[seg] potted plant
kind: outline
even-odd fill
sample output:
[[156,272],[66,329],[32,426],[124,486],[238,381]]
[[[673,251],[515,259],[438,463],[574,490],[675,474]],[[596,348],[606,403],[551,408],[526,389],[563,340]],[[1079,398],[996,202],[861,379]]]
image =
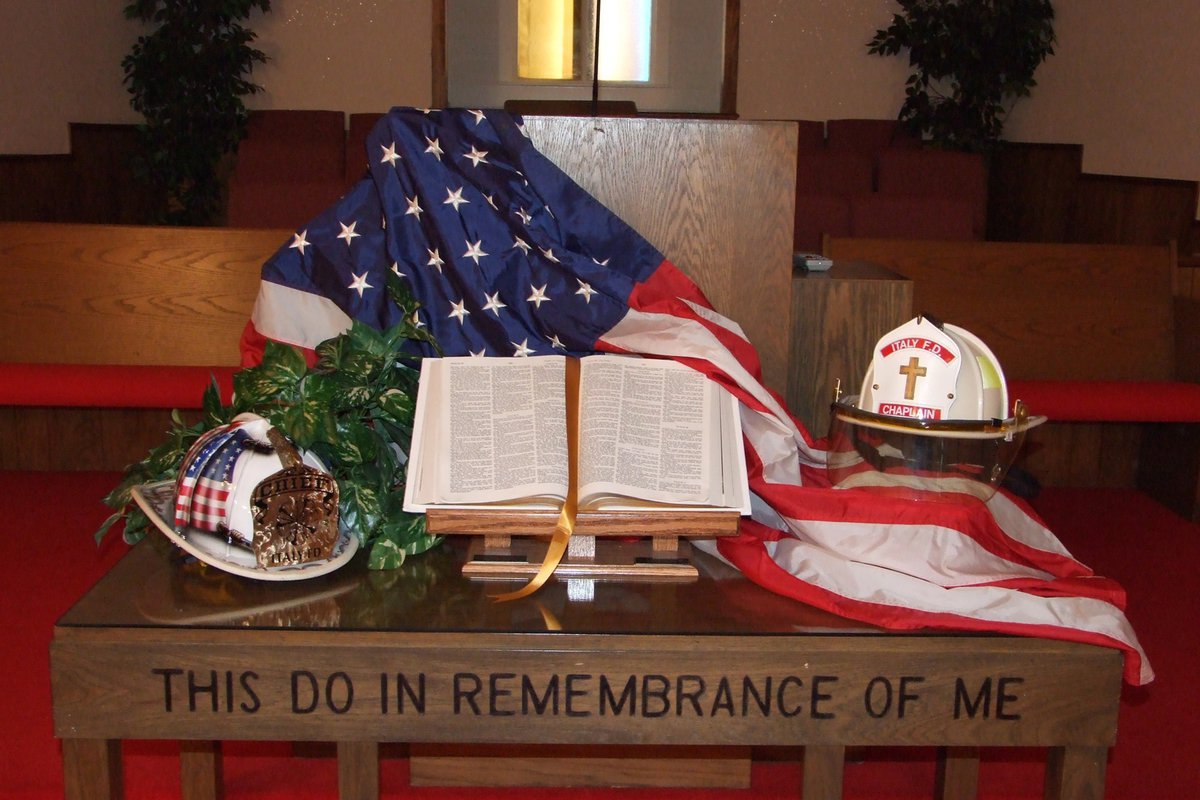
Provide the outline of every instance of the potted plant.
[[933,146],[979,152],[988,151],[999,140],[1006,115],[1017,98],[1030,96],[1036,68],[1054,51],[1053,9],[1049,0],[897,0],[902,11],[867,44],[871,55],[893,56],[907,50],[913,71],[906,83],[906,98],[897,117],[914,133],[925,137]]
[[241,23],[256,9],[268,12],[271,0],[135,0],[124,7],[125,18],[153,25],[153,31],[140,37],[122,63],[132,107],[146,118],[140,129],[144,141],[136,168],[167,200],[163,221],[178,224],[212,224],[220,215],[222,204],[222,161],[235,151],[244,134],[248,115],[242,97],[262,90],[247,79],[255,64],[266,62],[265,54],[251,45],[256,35]]

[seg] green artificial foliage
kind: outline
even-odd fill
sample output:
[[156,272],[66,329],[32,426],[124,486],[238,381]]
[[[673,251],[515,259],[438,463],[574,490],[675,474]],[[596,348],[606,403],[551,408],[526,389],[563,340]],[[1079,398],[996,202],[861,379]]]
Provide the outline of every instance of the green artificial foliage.
[[1036,68],[1054,51],[1053,9],[1049,0],[898,0],[902,12],[893,16],[891,25],[878,31],[868,45],[870,54],[893,56],[907,50],[912,73],[906,83],[906,98],[898,117],[913,132],[927,138],[934,146],[986,153],[999,140],[1008,111],[1018,98],[1030,96]]
[[229,405],[222,404],[215,382],[204,392],[202,420],[189,426],[176,411],[166,440],[126,471],[123,480],[103,501],[116,510],[95,534],[98,541],[120,520],[125,521],[124,536],[128,542],[140,541],[152,524],[132,499],[131,492],[136,485],[176,479],[186,451],[204,431],[229,422],[242,412],[261,414],[303,449],[312,451],[327,467],[339,484],[339,524],[367,547],[370,568],[387,569],[399,566],[407,556],[424,552],[441,540],[426,533],[423,515],[406,513],[402,508],[406,455],[410,447],[419,373],[415,359],[397,359],[407,339],[434,344],[426,329],[415,324],[418,305],[398,276],[389,275],[388,290],[403,312],[404,322],[382,332],[356,321],[348,332],[317,345],[318,362],[310,368],[299,349],[268,342],[261,365],[234,373],[234,397]]
[[255,65],[266,61],[265,53],[251,46],[256,35],[241,23],[256,9],[268,12],[271,0],[137,0],[124,6],[124,17],[154,26],[151,33],[139,37],[122,65],[133,109],[144,116],[142,150],[134,167],[165,200],[162,222],[186,225],[215,224],[222,209],[222,159],[235,152],[245,133],[248,112],[242,98],[262,89],[247,79]]

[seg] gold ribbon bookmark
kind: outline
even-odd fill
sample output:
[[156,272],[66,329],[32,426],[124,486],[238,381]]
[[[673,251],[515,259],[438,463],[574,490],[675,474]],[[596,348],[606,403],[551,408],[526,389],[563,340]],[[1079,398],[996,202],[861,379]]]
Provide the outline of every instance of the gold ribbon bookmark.
[[579,362],[577,358],[567,358],[565,364],[565,392],[566,432],[568,456],[568,482],[567,493],[541,567],[531,580],[521,589],[491,597],[495,602],[504,602],[528,596],[537,591],[555,571],[566,551],[570,537],[574,530],[577,513],[577,491],[579,444]]

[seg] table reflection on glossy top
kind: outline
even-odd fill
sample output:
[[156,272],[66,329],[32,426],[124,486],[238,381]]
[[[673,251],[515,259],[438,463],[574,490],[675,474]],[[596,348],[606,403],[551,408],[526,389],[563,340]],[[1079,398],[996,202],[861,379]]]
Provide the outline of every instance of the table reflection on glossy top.
[[59,627],[169,627],[418,632],[538,632],[644,634],[697,634],[880,633],[878,629],[843,619],[763,589],[721,561],[693,549],[692,556],[701,576],[690,582],[596,581],[587,601],[569,599],[568,583],[553,578],[534,595],[517,601],[497,603],[491,597],[521,584],[472,580],[460,574],[466,555],[465,537],[450,537],[434,550],[408,559],[400,568],[387,571],[368,570],[362,551],[340,570],[309,580],[286,582],[257,581],[226,573],[188,558],[160,537],[149,537],[133,549],[58,621]]

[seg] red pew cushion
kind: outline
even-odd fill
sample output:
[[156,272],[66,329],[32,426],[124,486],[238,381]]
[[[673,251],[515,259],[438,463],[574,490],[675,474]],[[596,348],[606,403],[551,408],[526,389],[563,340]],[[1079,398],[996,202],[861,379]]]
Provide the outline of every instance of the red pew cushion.
[[227,366],[173,366],[7,363],[0,366],[4,376],[0,384],[0,406],[49,406],[133,408],[200,409],[204,391],[215,376],[222,401],[228,404],[232,394],[232,375],[241,367]]
[[1102,422],[1200,422],[1200,384],[1168,381],[1098,381],[1010,380],[1008,384],[1010,400],[1020,399],[1025,402],[1031,414],[1044,415],[1053,421]]

